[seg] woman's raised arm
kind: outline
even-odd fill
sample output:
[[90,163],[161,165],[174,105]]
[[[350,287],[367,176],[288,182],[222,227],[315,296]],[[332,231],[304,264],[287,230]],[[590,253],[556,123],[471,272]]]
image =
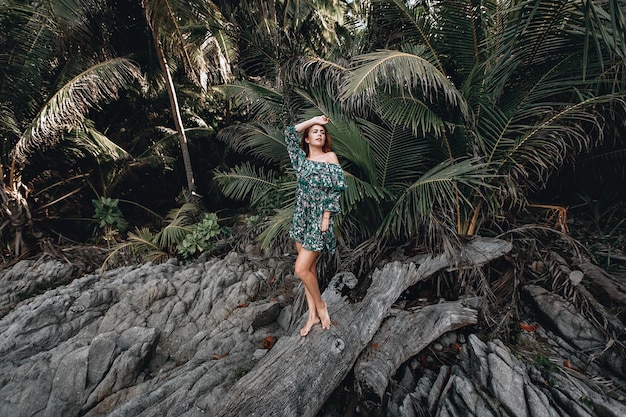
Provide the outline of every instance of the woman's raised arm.
[[317,124],[320,125],[325,125],[330,120],[324,115],[320,115],[322,116],[317,116],[310,119],[302,122],[294,126],[297,132],[302,132],[308,128],[312,126]]

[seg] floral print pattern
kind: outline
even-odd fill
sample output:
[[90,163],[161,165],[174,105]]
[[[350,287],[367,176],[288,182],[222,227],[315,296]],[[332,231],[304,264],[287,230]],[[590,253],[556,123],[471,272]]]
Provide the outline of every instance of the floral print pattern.
[[[303,248],[318,252],[324,250],[332,252],[336,249],[336,238],[334,232],[334,213],[340,212],[339,194],[346,188],[342,167],[338,164],[308,160],[300,145],[300,134],[296,131],[295,126],[290,126],[285,129],[285,140],[290,159],[297,176],[298,182],[295,197],[295,204],[292,222],[289,234],[294,241],[301,243]],[[331,212],[329,227],[326,232],[321,231],[322,214],[326,211]]]

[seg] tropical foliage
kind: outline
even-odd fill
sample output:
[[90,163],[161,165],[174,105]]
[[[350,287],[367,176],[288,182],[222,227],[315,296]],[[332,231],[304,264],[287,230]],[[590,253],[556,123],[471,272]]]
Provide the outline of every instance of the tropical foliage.
[[[83,1],[63,0],[39,3],[14,0],[0,4],[1,37],[0,126],[2,141],[2,170],[3,242],[15,242],[5,250],[17,256],[25,249],[23,233],[32,234],[33,221],[45,220],[49,226],[62,217],[88,223],[91,198],[113,196],[141,198],[132,188],[166,191],[162,183],[146,184],[141,177],[151,173],[161,179],[174,169],[178,153],[182,151],[188,188],[194,188],[193,176],[182,119],[209,132],[212,124],[193,111],[199,98],[194,98],[183,116],[174,86],[175,77],[199,87],[205,105],[213,102],[204,94],[211,83],[227,81],[229,62],[225,57],[229,38],[224,35],[219,13],[211,2],[157,1],[118,3],[105,0]],[[83,229],[66,223],[54,233],[79,237],[72,231]],[[181,147],[177,149],[170,144],[178,136]],[[173,119],[176,135],[166,125]],[[151,211],[148,219],[156,219]]]
[[210,251],[216,248],[216,241],[218,237],[222,232],[222,228],[219,226],[217,214],[213,213],[206,213],[203,219],[198,223],[194,224],[190,231],[178,246],[178,253],[187,259],[192,258],[204,252]]
[[112,199],[109,197],[100,197],[102,198],[92,200],[95,210],[93,217],[99,221],[98,225],[104,235],[106,240],[112,240],[115,234],[126,230],[127,224],[119,207],[119,199]]
[[117,244],[105,260],[102,266],[103,268],[127,261],[136,262],[151,262],[158,263],[179,255],[186,259],[194,258],[203,253],[212,251],[217,248],[219,240],[226,236],[226,228],[220,226],[218,216],[214,213],[207,213],[191,192],[187,191],[180,196],[183,200],[179,206],[169,211],[164,220],[165,226],[156,232],[146,227],[136,227],[134,231],[128,233],[128,238]]
[[[223,91],[241,108],[249,111],[251,123],[224,130],[220,137],[238,150],[245,151],[268,166],[253,176],[250,165],[216,175],[225,190],[246,190],[252,204],[261,195],[276,188],[276,171],[290,176],[282,146],[280,126],[320,113],[328,114],[336,152],[348,174],[349,186],[343,197],[344,212],[340,224],[341,236],[351,245],[371,238],[404,240],[417,237],[432,246],[449,247],[458,237],[501,227],[508,212],[524,209],[529,201],[564,164],[601,143],[611,132],[604,130],[623,114],[624,102],[624,6],[615,1],[434,1],[424,2],[372,1],[364,17],[367,25],[349,27],[353,37],[365,40],[358,50],[346,50],[340,43],[332,53],[291,57],[276,63],[285,75],[277,82],[267,78],[225,86]],[[284,231],[289,198],[269,223],[270,238]],[[282,182],[286,194],[292,193],[293,182]],[[345,60],[328,60],[332,56],[344,56]]]
[[[98,227],[91,201],[119,201],[120,218],[128,220],[138,239],[143,227],[158,241],[159,229],[172,223],[167,212],[180,206],[175,199],[183,188],[205,196],[201,201],[215,211],[244,205],[251,214],[265,217],[263,241],[268,244],[287,234],[295,183],[283,142],[283,127],[322,112],[331,118],[329,127],[348,182],[337,227],[342,242],[351,248],[367,242],[414,241],[447,249],[463,236],[506,230],[508,222],[538,200],[564,167],[578,166],[593,179],[600,161],[615,161],[615,179],[623,178],[625,148],[622,130],[624,115],[625,6],[618,0],[589,1],[495,0],[436,1],[332,0],[229,2],[224,1],[142,0],[127,2],[58,0],[34,3],[21,0],[6,0],[0,6],[0,103],[2,238],[4,255],[20,255],[33,228],[62,236],[79,229],[89,238]],[[172,253],[169,242],[157,242],[157,252]],[[56,222],[69,219],[89,225],[76,228]],[[227,199],[215,191],[213,177]],[[211,141],[219,130],[221,142]]]

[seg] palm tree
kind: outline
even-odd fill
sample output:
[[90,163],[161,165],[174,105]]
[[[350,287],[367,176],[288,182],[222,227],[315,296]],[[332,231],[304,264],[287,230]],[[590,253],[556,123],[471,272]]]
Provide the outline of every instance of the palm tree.
[[[453,1],[409,2],[372,0],[368,15],[366,32],[358,35],[368,41],[369,52],[353,56],[347,65],[327,61],[325,56],[301,57],[284,78],[301,89],[295,98],[286,96],[284,89],[248,84],[227,90],[243,100],[258,114],[267,115],[272,103],[299,107],[292,113],[323,112],[330,116],[338,154],[356,185],[343,197],[346,216],[356,215],[350,226],[377,223],[376,236],[403,240],[417,236],[433,246],[448,247],[461,235],[473,235],[483,227],[494,227],[509,208],[523,208],[532,194],[568,160],[597,143],[607,105],[623,105],[623,41],[612,42],[622,33],[623,7],[617,2],[564,1],[552,2]],[[280,159],[265,152],[272,143],[280,143],[280,134],[266,126],[246,129],[247,134],[235,142],[239,149],[256,149],[257,155],[269,158],[280,167]],[[271,185],[252,187],[253,176],[220,175],[221,180],[248,183],[251,196]],[[225,132],[223,136],[232,143],[237,134]],[[351,231],[373,234],[362,226]],[[608,25],[602,17],[609,13],[614,14]],[[335,93],[341,101],[332,100]]]
[[[3,55],[0,94],[2,109],[0,121],[2,136],[2,169],[0,179],[4,223],[2,227],[3,235],[13,239],[13,255],[19,256],[23,249],[23,228],[30,226],[31,218],[27,199],[29,191],[22,181],[22,174],[29,163],[29,159],[34,153],[57,145],[66,133],[78,128],[88,130],[94,127],[85,123],[91,110],[118,97],[119,92],[139,83],[143,78],[138,66],[128,59],[111,57],[105,54],[96,55],[94,51],[86,47],[90,33],[86,5],[81,2],[53,2],[34,6],[3,3],[1,17],[6,30],[2,40],[2,48],[9,53]],[[100,140],[92,143],[98,147],[102,145],[109,149],[115,148],[104,135],[97,135]],[[65,39],[63,44],[57,39]]]
[[[12,3],[2,5],[2,25],[7,28],[0,41],[8,54],[3,55],[0,95],[3,145],[2,164],[4,187],[3,202],[7,218],[24,218],[5,222],[6,230],[11,223],[16,233],[16,247],[20,247],[22,225],[28,225],[27,191],[22,182],[23,173],[29,171],[31,180],[38,175],[31,162],[34,154],[58,145],[68,150],[62,158],[77,188],[53,199],[58,201],[73,195],[90,183],[80,171],[110,170],[101,176],[102,194],[107,195],[107,180],[111,185],[132,169],[155,161],[150,152],[145,153],[133,143],[125,143],[136,148],[133,156],[116,145],[88,119],[94,117],[106,130],[118,113],[115,108],[102,106],[118,97],[121,90],[131,88],[127,97],[143,97],[155,101],[154,90],[161,90],[164,79],[181,144],[188,186],[193,190],[194,184],[180,108],[174,84],[182,74],[176,71],[177,65],[184,69],[185,79],[193,81],[196,96],[206,96],[211,83],[226,81],[229,76],[229,45],[220,22],[220,16],[211,2],[183,1],[174,2],[154,1],[120,4],[102,0],[94,2],[53,1],[31,7]],[[151,140],[138,141],[145,133],[129,129],[148,130],[148,126],[130,125],[136,117],[118,131],[130,131],[125,136],[140,146],[161,146]],[[136,15],[142,11],[146,19],[144,26],[121,19]],[[153,55],[158,57],[161,76],[153,77],[150,65]],[[150,102],[130,98],[145,113]],[[145,48],[146,33],[153,39],[155,48]],[[168,156],[160,152],[154,156],[163,164]],[[77,161],[88,162],[94,166],[82,167]],[[66,184],[72,181],[61,178],[59,183]],[[118,176],[117,180],[109,176],[114,173]],[[94,109],[105,110],[95,114]]]
[[[608,77],[591,60],[582,60],[585,39],[579,35],[585,16],[574,2],[536,2],[505,5],[501,2],[465,2],[445,1],[409,7],[399,2],[374,2],[385,9],[377,26],[393,28],[387,42],[395,49],[368,53],[355,59],[350,81],[343,86],[343,97],[354,111],[374,110],[378,117],[392,126],[411,129],[415,141],[426,141],[444,164],[454,171],[462,167],[459,163],[473,159],[481,163],[454,179],[451,171],[433,180],[427,171],[398,194],[394,207],[383,223],[381,233],[404,237],[421,229],[421,225],[441,236],[454,236],[451,232],[474,235],[482,219],[497,218],[511,205],[523,207],[529,194],[539,188],[548,176],[562,165],[563,161],[593,143],[593,129],[602,126],[596,105],[617,101],[621,97],[613,92],[601,93]],[[419,158],[428,156],[413,146],[403,150]],[[463,178],[483,181],[462,184]],[[441,219],[448,233],[440,234]],[[429,163],[438,171],[437,158]],[[401,36],[396,36],[395,28],[403,28]]]
[[179,101],[177,95],[170,60],[181,64],[186,75],[198,86],[206,91],[211,82],[217,79],[225,83],[231,78],[230,61],[233,49],[230,44],[228,31],[218,9],[211,1],[167,0],[141,0],[141,6],[144,12],[145,19],[153,40],[154,48],[160,68],[165,79],[165,85],[168,95],[175,125],[179,138],[187,180],[187,186],[190,191],[195,191],[195,182],[189,154],[187,137],[183,123]]

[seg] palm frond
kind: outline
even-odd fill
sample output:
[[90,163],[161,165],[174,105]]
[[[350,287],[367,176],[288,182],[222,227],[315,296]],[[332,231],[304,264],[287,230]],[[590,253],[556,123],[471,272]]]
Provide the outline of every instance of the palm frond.
[[18,127],[18,123],[15,117],[14,113],[9,107],[4,104],[0,104],[0,133],[4,136],[19,136],[20,132]]
[[377,174],[378,186],[392,190],[404,187],[407,181],[412,181],[427,169],[433,150],[432,144],[424,138],[413,136],[410,131],[397,126],[383,126],[361,119],[360,124],[364,137],[370,145],[375,163]]
[[110,252],[105,259],[100,270],[102,273],[106,269],[107,265],[110,265],[116,257],[121,256],[130,251],[133,256],[137,256],[143,261],[150,261],[156,263],[164,261],[169,258],[169,254],[155,243],[153,234],[149,229],[145,228],[136,228],[134,232],[129,232],[127,240],[115,246],[114,250]]
[[167,225],[154,235],[153,241],[156,247],[158,247],[160,251],[165,252],[172,253],[175,247],[183,241],[186,235],[192,231],[191,226],[182,226],[174,222]]
[[252,205],[255,206],[268,195],[276,193],[280,188],[278,181],[278,176],[276,172],[270,170],[265,172],[263,168],[257,168],[248,162],[233,168],[228,172],[216,171],[214,175],[214,179],[220,187],[222,191],[227,197],[239,200],[250,200]]
[[440,137],[445,131],[445,124],[438,113],[429,107],[428,103],[420,98],[411,96],[404,96],[399,94],[381,98],[380,109],[381,117],[393,125],[399,125],[405,128],[410,128],[414,136],[418,137],[433,134]]
[[67,138],[72,140],[80,147],[85,150],[95,158],[101,162],[110,161],[118,161],[131,158],[130,154],[96,129],[92,122],[86,121],[82,125],[70,131],[70,135],[66,135]]
[[370,144],[358,125],[358,121],[349,121],[338,115],[332,115],[328,129],[332,136],[334,150],[336,151],[345,170],[349,170],[371,184],[375,185],[379,183],[378,174],[376,168],[375,161]]
[[384,201],[392,198],[390,191],[385,188],[376,186],[371,183],[358,178],[350,173],[344,171],[344,176],[346,184],[346,189],[343,191],[341,196],[342,206],[346,208],[346,212],[353,210],[364,200],[372,200],[379,204]]
[[73,78],[55,93],[41,109],[27,130],[23,133],[14,150],[15,156],[22,159],[28,154],[39,148],[52,146],[57,142],[60,132],[80,125],[89,111],[103,103],[116,99],[120,90],[128,87],[134,82],[141,80],[142,76],[139,68],[129,60],[121,58],[117,58],[97,64]]
[[161,230],[154,235],[152,242],[159,248],[164,251],[171,252],[176,245],[180,243],[191,230],[190,226],[200,221],[201,217],[204,213],[202,207],[197,200],[189,200],[180,205],[180,206],[169,211],[165,219],[167,223]]
[[338,60],[331,61],[322,57],[306,55],[285,62],[280,73],[284,83],[288,85],[300,85],[304,79],[308,81],[313,89],[321,89],[326,92],[326,96],[332,96],[336,95],[344,77],[348,75],[347,63],[343,63]]
[[571,41],[565,35],[563,29],[568,19],[576,13],[578,5],[568,0],[521,2],[507,11],[518,16],[518,20],[512,20],[513,24],[507,33],[513,37],[509,43],[502,44],[512,46],[512,54],[518,56],[527,65],[541,64],[561,57],[563,53],[570,54]]
[[351,73],[342,89],[340,100],[348,101],[359,107],[377,102],[376,98],[380,91],[390,91],[400,88],[405,88],[405,95],[421,97],[426,100],[431,100],[436,96],[442,97],[445,103],[457,107],[463,115],[467,114],[467,105],[462,95],[446,76],[426,59],[419,55],[420,48],[412,53],[400,51],[382,50],[355,57],[350,68]]
[[288,154],[286,150],[283,131],[279,129],[265,125],[255,124],[241,124],[228,127],[221,130],[218,134],[217,138],[225,142],[233,149],[238,152],[252,155],[264,161],[271,163],[277,163],[284,167],[289,164]]
[[399,196],[379,229],[378,234],[399,237],[414,236],[417,231],[430,224],[444,222],[447,217],[451,230],[455,229],[454,225],[456,220],[455,216],[461,205],[470,208],[472,203],[469,199],[469,194],[460,192],[460,186],[466,187],[478,195],[482,195],[483,191],[491,187],[489,181],[493,179],[492,173],[485,164],[472,159],[453,161],[446,161],[434,167],[406,188]]
[[134,233],[129,231],[128,240],[132,243],[132,247],[138,252],[160,251],[160,249],[154,242],[154,234],[147,228],[137,228]]
[[192,200],[183,202],[180,206],[173,209],[168,212],[165,219],[170,225],[179,226],[185,226],[193,224],[200,220],[203,213],[203,209],[199,202]]
[[48,12],[32,5],[16,5],[3,3],[0,12],[11,24],[2,26],[5,30],[2,46],[4,51],[0,58],[0,96],[3,102],[13,103],[13,111],[17,120],[21,121],[32,117],[38,110],[37,106],[41,99],[42,93],[47,88],[48,78],[51,70],[50,63],[56,61],[54,45],[58,38],[59,34],[58,28]]
[[284,98],[278,91],[271,87],[247,81],[239,81],[234,83],[217,86],[214,89],[223,93],[227,99],[231,100],[235,106],[243,111],[252,115],[257,121],[265,123],[271,123],[281,119],[281,115],[284,104]]
[[280,209],[277,213],[270,217],[267,221],[263,223],[263,232],[259,235],[259,239],[263,248],[271,246],[273,242],[280,238],[287,238],[293,214],[293,206],[291,205]]
[[501,30],[497,17],[504,7],[504,2],[492,0],[478,2],[470,0],[459,0],[455,1],[437,1],[433,11],[438,17],[435,27],[437,34],[433,36],[438,53],[446,57],[446,62],[449,66],[448,75],[454,78],[458,78],[460,73],[462,79],[466,79],[474,68],[482,63],[493,46],[485,43],[492,40],[494,34]]
[[379,41],[385,43],[385,48],[391,46],[395,47],[401,44],[409,43],[415,45],[423,45],[426,52],[432,59],[433,64],[440,71],[444,71],[442,60],[439,55],[439,51],[433,42],[437,17],[431,10],[424,6],[422,2],[412,2],[413,6],[408,2],[400,0],[376,0],[372,2],[373,8],[372,12],[376,27],[380,26],[379,30],[388,34],[387,39]]
[[602,117],[591,109],[594,105],[613,102],[616,98],[613,94],[588,98],[552,112],[545,118],[530,126],[518,125],[512,127],[511,131],[523,132],[508,149],[504,150],[505,154],[498,157],[499,165],[498,171],[519,172],[521,178],[527,178],[530,171],[535,177],[541,179],[547,171],[555,169],[559,167],[569,152],[579,152],[588,147],[598,138],[593,137],[601,131]]
[[621,0],[612,0],[597,2],[585,0],[582,4],[579,12],[568,17],[566,31],[581,42],[583,51],[582,58],[583,78],[587,78],[587,64],[591,61],[594,65],[597,58],[599,64],[605,69],[619,62],[623,63],[626,56],[626,41],[622,35],[626,29],[626,22],[623,5],[619,4]]

